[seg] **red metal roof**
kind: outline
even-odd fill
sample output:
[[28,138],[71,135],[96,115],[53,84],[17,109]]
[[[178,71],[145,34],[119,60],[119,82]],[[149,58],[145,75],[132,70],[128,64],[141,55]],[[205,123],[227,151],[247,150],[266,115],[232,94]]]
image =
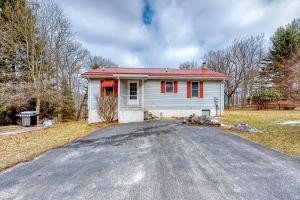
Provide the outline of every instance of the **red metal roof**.
[[189,77],[207,77],[224,78],[228,78],[228,76],[222,73],[221,73],[206,69],[183,69],[163,68],[98,68],[98,69],[86,72],[80,75],[88,77],[93,77],[110,76],[123,74],[124,75],[138,75],[157,76],[161,76],[163,77],[168,76]]

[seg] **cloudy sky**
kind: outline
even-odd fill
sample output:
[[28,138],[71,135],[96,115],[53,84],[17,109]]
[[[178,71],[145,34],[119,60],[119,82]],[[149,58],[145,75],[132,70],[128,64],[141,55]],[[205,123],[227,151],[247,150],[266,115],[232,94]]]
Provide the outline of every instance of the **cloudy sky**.
[[179,64],[185,61],[196,61],[201,64],[203,55],[210,50],[221,48],[227,45],[236,37],[244,37],[264,33],[266,38],[266,44],[277,27],[282,26],[288,23],[294,18],[300,17],[300,0],[57,0],[57,2],[71,22],[72,28],[76,35],[76,39],[80,42],[95,55],[106,57],[117,63],[120,67],[178,67]]

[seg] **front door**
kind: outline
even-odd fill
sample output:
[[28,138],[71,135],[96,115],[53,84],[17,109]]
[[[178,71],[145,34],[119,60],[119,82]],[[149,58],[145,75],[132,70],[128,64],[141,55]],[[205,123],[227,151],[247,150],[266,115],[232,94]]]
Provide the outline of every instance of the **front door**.
[[131,105],[138,105],[138,81],[130,81],[129,84],[129,88],[128,103]]

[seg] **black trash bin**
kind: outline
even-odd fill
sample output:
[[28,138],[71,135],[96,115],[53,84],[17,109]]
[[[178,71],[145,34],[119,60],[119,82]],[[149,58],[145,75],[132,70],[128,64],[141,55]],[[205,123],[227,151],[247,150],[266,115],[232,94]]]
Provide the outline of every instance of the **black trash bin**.
[[37,125],[37,116],[36,111],[25,111],[20,113],[16,116],[19,116],[21,119],[21,126],[32,126]]

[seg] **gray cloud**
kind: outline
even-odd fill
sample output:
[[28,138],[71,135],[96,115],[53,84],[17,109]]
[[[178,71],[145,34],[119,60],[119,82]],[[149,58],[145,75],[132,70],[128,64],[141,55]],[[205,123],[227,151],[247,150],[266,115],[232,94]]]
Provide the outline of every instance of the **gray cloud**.
[[[132,67],[176,67],[182,62],[189,60],[194,60],[200,63],[203,54],[210,50],[224,47],[230,43],[234,38],[260,34],[264,33],[267,40],[279,26],[282,26],[288,23],[294,18],[299,17],[300,4],[300,0],[242,0],[212,0],[208,1],[186,0],[168,0],[164,1],[156,0],[147,0],[148,8],[152,13],[145,15],[145,9],[146,2],[142,0],[112,0],[108,1],[90,0],[85,1],[75,0],[68,0],[60,1],[56,0],[70,20],[77,39],[94,54],[108,57],[121,66]],[[151,17],[147,21],[143,20],[143,16]]]

